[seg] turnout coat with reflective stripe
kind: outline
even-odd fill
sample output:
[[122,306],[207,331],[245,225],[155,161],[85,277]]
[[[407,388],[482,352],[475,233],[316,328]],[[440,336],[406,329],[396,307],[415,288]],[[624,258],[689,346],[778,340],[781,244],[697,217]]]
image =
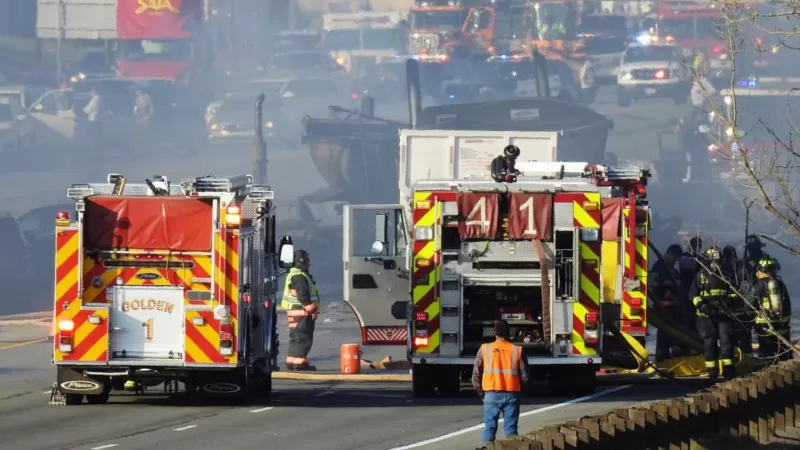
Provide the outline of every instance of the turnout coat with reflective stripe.
[[522,354],[522,349],[507,341],[497,341],[490,344],[483,344],[481,348],[483,363],[482,390],[486,391],[509,392],[518,392],[521,390],[520,371],[520,366]]

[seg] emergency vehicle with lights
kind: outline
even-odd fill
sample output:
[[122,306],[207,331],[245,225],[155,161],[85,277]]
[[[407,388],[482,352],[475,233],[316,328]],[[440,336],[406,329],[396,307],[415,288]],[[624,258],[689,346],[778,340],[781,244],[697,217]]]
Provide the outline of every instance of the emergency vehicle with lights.
[[404,29],[400,26],[402,19],[401,13],[395,11],[382,12],[330,13],[323,15],[323,34],[321,46],[330,52],[331,56],[337,65],[348,72],[368,69],[383,60],[393,58],[404,51],[405,45]]
[[672,98],[675,104],[682,104],[687,100],[689,92],[689,78],[680,62],[676,47],[671,44],[641,44],[635,43],[628,45],[622,56],[619,68],[617,72],[617,103],[621,106],[629,106],[633,100],[648,98]]
[[[481,344],[492,340],[492,321],[505,318],[511,325],[513,342],[520,344],[537,375],[548,379],[554,392],[594,391],[596,371],[607,352],[625,349],[607,334],[613,329],[642,346],[646,333],[647,247],[649,216],[646,188],[649,171],[638,167],[611,168],[584,163],[557,162],[555,137],[542,132],[470,132],[472,136],[433,130],[401,130],[399,203],[395,205],[345,205],[344,210],[344,298],[358,316],[364,345],[405,345],[412,365],[413,391],[419,396],[456,394],[464,372],[470,369]],[[515,182],[495,183],[489,175],[490,161],[510,142],[522,148],[522,157],[540,161],[516,161],[521,174]]]
[[647,15],[642,19],[640,28],[644,32],[635,38],[641,44],[658,43],[666,43],[675,45],[681,52],[682,56],[690,63],[697,52],[704,52],[708,59],[709,78],[728,77],[731,69],[730,55],[725,46],[724,36],[720,37],[718,31],[721,18],[721,11],[712,4],[681,0],[660,1],[654,13]]
[[410,55],[417,56],[420,61],[427,62],[445,62],[454,57],[468,57],[472,50],[461,42],[462,31],[470,6],[480,6],[484,2],[480,0],[417,0],[414,5],[410,8],[407,21],[408,27],[407,50]]
[[189,393],[242,396],[269,395],[272,370],[277,367],[278,343],[276,307],[278,267],[290,267],[291,239],[283,237],[280,249],[276,248],[275,235],[274,194],[267,186],[255,185],[250,175],[227,177],[203,176],[173,184],[160,175],[141,183],[127,183],[123,175],[111,174],[105,183],[75,184],[68,189],[68,197],[75,202],[75,210],[59,212],[56,217],[55,248],[54,363],[57,377],[50,402],[54,404],[78,405],[85,399],[91,404],[107,403],[110,392],[133,380],[139,390],[162,383],[165,391],[176,392],[180,381]]

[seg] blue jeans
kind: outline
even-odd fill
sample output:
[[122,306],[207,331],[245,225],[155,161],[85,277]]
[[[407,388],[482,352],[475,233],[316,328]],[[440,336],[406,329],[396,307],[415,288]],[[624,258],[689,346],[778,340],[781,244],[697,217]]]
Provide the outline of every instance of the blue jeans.
[[504,422],[504,430],[506,437],[516,436],[518,433],[518,422],[520,411],[518,393],[508,392],[486,392],[483,400],[484,404],[484,422],[485,428],[482,434],[483,445],[490,441],[494,441],[497,433],[499,416],[502,411]]

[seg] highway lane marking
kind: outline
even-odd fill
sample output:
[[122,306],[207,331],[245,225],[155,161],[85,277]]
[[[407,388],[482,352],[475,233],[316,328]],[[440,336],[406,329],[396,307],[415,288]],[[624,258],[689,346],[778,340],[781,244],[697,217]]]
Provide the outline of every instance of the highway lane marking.
[[38,339],[11,344],[3,346],[0,346],[0,351],[5,350],[21,347],[38,343],[46,342],[47,338],[40,338]]
[[[524,412],[520,414],[520,418],[529,416],[549,411],[574,404],[581,403],[618,392],[633,386],[631,385],[625,385],[601,391],[594,394],[573,399],[560,403]],[[470,427],[453,432],[437,437],[421,441],[407,445],[390,449],[391,450],[403,450],[417,448],[436,443],[471,432],[483,430],[485,424],[481,423]],[[504,419],[500,419],[499,423],[503,423]]]
[[183,431],[197,427],[197,425],[188,425],[186,426],[177,428],[172,431]]
[[256,409],[249,411],[251,413],[258,413],[274,409],[273,405],[269,407],[267,407]]
[[118,446],[118,444],[106,444],[108,445],[104,445],[96,447],[91,448],[91,450],[101,450],[111,448]]
[[334,394],[335,392],[336,391],[328,390],[326,391],[324,391],[315,395],[315,397],[321,397]]

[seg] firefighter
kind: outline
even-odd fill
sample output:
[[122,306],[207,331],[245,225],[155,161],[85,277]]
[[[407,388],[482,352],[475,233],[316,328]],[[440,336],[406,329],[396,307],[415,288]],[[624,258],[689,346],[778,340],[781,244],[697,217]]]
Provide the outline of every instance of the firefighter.
[[[734,345],[739,348],[744,354],[752,354],[752,324],[754,317],[752,309],[741,295],[737,295],[732,301],[731,308],[733,323]],[[722,269],[727,279],[731,280],[734,287],[741,292],[743,288],[743,269],[742,262],[738,257],[735,247],[729,245],[723,248],[722,255]]]
[[688,323],[685,324],[692,329],[695,321],[695,308],[691,301],[690,290],[695,278],[701,267],[700,261],[703,244],[702,239],[698,237],[693,237],[689,242],[689,247],[681,256],[678,263],[678,270],[680,274],[681,298],[683,299],[682,308],[683,315],[686,319]]
[[731,288],[730,280],[726,279],[722,267],[722,258],[720,248],[713,246],[704,252],[708,261],[696,276],[691,288],[690,294],[696,310],[698,332],[704,341],[704,352],[705,366],[712,381],[716,381],[719,376],[719,364],[723,367],[722,375],[725,379],[735,377],[733,338],[733,332],[729,306],[732,298],[737,295]]
[[316,285],[308,270],[311,263],[309,255],[305,250],[295,250],[295,263],[286,276],[284,291],[280,309],[286,311],[290,338],[287,359],[287,369],[294,370],[314,371],[315,367],[309,364],[307,357],[312,346],[316,320],[320,312],[320,302]]
[[515,169],[515,163],[520,154],[520,148],[513,144],[506,146],[503,150],[503,154],[496,157],[491,163],[491,173],[494,180],[498,182],[511,182],[515,181],[516,177],[520,172]]
[[758,311],[755,320],[759,346],[759,356],[763,358],[776,358],[780,360],[787,360],[792,358],[792,350],[778,338],[780,337],[788,341],[790,336],[791,301],[785,284],[777,275],[777,263],[768,256],[758,262],[756,272],[756,279],[751,298]]
[[708,68],[708,64],[707,57],[705,52],[699,51],[696,55],[693,61],[692,68],[695,73],[695,76],[704,78],[707,76]]
[[765,259],[772,259],[776,266],[776,270],[780,270],[780,263],[776,260],[770,257],[771,256],[762,250],[766,246],[757,235],[750,235],[746,237],[745,246],[745,258],[744,262],[745,268],[745,275],[751,287],[756,281],[756,274],[759,262]]
[[495,441],[500,413],[504,420],[504,430],[506,437],[518,436],[518,422],[520,410],[519,403],[519,397],[523,387],[529,380],[529,370],[521,348],[510,342],[510,330],[509,325],[504,319],[494,323],[493,332],[495,339],[494,343],[482,344],[478,352],[473,368],[472,381],[473,385],[484,404],[484,430],[482,436],[483,445],[487,446],[489,442]]
[[[675,268],[676,264],[681,256],[681,247],[677,245],[671,245],[661,259],[656,262],[651,269],[648,279],[648,288],[659,310],[679,324],[684,324],[682,305],[680,299],[680,274]],[[669,334],[659,331],[656,336],[656,361],[662,361],[670,357],[674,343]]]

